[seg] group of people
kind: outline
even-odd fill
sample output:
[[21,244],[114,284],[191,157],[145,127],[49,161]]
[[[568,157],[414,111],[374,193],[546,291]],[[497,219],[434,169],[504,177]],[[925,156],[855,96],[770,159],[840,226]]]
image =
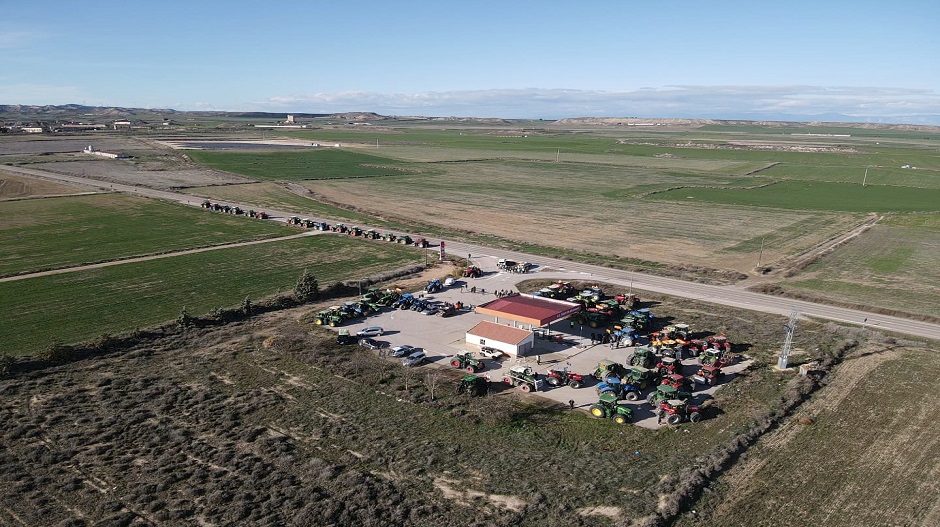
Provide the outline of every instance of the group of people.
[[497,298],[501,298],[511,296],[517,295],[520,293],[509,290],[500,290],[495,293],[497,297]]

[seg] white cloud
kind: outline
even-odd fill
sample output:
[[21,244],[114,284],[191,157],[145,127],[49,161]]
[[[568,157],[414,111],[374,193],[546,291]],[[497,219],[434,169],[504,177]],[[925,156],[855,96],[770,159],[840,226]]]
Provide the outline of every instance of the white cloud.
[[551,118],[593,116],[693,117],[723,119],[772,118],[813,118],[817,116],[842,116],[848,119],[927,123],[940,124],[940,94],[933,90],[874,87],[762,86],[709,86],[681,85],[620,92],[559,89],[500,89],[465,91],[408,93],[385,93],[350,91],[274,97],[251,105],[260,110],[289,110],[301,112],[325,113],[361,110],[393,115],[460,116],[519,118]]

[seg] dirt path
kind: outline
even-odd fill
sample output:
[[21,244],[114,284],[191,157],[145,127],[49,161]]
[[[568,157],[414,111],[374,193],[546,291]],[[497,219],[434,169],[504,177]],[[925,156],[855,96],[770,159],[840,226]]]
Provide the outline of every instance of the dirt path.
[[100,263],[77,266],[0,278],[0,283],[74,272],[125,264],[141,262],[217,250],[290,240],[324,233],[320,231],[305,231],[305,232],[288,236],[259,240],[219,245],[195,249],[116,260]]

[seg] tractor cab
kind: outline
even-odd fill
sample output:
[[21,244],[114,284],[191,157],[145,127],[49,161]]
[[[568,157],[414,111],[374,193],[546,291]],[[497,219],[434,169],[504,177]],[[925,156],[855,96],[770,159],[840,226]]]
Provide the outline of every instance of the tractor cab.
[[460,394],[461,393],[471,396],[480,396],[485,395],[488,391],[488,381],[486,378],[471,374],[470,374],[463,377],[457,387],[456,393]]
[[340,329],[337,338],[337,343],[341,345],[345,345],[350,344],[356,342],[356,338],[351,336],[348,329]]

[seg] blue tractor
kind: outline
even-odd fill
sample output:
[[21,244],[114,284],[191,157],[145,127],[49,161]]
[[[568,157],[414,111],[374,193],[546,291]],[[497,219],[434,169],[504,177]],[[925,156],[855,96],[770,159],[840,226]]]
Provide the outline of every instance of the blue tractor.
[[622,378],[612,375],[604,379],[604,381],[597,384],[596,389],[598,395],[602,395],[608,393],[616,395],[618,400],[627,399],[625,400],[635,401],[641,399],[641,389],[638,385],[631,383],[628,378]]

